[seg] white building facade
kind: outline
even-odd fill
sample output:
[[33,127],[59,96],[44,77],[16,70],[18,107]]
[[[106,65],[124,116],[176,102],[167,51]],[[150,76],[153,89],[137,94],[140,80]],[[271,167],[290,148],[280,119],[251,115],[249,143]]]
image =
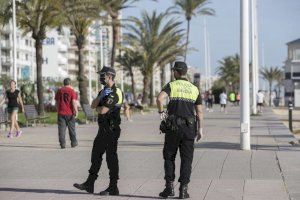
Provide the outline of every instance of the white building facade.
[[286,61],[285,62],[284,71],[285,69],[285,102],[287,103],[289,97],[293,97],[295,100],[295,105],[296,107],[300,107],[300,38],[298,39],[287,43],[288,49],[288,56]]
[[[17,66],[17,79],[29,80],[33,81],[35,73],[34,74],[36,64],[35,63],[35,44],[29,33],[23,37],[23,33],[17,29],[17,62],[16,60]],[[8,23],[0,32],[0,76],[5,75],[9,77],[13,77],[13,44],[12,25]]]

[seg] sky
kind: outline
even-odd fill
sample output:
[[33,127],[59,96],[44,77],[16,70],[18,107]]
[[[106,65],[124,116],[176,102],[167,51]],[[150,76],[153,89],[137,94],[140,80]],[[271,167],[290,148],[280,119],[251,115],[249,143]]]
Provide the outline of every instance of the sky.
[[[275,66],[282,67],[287,55],[287,48],[286,43],[293,40],[300,38],[300,0],[258,0],[258,31],[259,53],[259,61],[260,65],[265,64],[266,67]],[[208,29],[211,56],[212,74],[214,74],[219,65],[218,61],[225,57],[239,53],[240,37],[240,0],[212,0],[209,6],[215,10],[217,16],[205,16]],[[203,32],[204,22],[204,16],[192,17],[190,35],[190,47],[197,49],[197,51],[190,52],[187,58],[187,64],[191,66],[199,68],[199,71],[204,75],[204,36]],[[134,16],[139,17],[144,9],[149,12],[156,10],[163,13],[168,7],[173,6],[173,0],[158,0],[155,2],[148,0],[142,0],[134,6],[123,11],[123,17]],[[186,28],[186,21],[184,21],[183,28]]]

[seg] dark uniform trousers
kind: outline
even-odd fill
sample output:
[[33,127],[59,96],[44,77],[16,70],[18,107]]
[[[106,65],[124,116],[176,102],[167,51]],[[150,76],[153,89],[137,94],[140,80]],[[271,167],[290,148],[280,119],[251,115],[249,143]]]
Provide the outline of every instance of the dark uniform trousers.
[[97,177],[102,163],[102,158],[104,153],[106,153],[106,158],[107,164],[109,171],[110,181],[112,184],[116,184],[118,179],[119,179],[119,172],[118,157],[117,152],[118,140],[120,135],[120,131],[121,131],[119,126],[115,126],[113,130],[110,130],[109,126],[105,123],[97,123],[99,124],[99,128],[98,133],[94,141],[93,146],[91,160],[91,166],[89,170],[90,175]]
[[165,175],[165,180],[168,182],[175,180],[175,160],[178,149],[179,148],[180,155],[181,159],[180,174],[179,182],[182,184],[188,184],[190,181],[194,149],[194,139],[195,129],[191,128],[186,125],[182,125],[178,127],[178,131],[174,132],[169,132],[165,134],[165,140],[163,152],[163,156],[165,161],[164,163]]

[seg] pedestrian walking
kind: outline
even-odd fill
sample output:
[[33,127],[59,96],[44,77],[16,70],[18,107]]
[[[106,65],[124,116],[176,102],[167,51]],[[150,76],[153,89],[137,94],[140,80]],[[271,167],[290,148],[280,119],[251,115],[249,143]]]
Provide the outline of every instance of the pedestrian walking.
[[239,91],[236,95],[236,100],[237,106],[239,106],[240,100],[240,94]]
[[214,96],[211,90],[209,90],[207,98],[208,110],[209,112],[213,112],[213,106],[214,100]]
[[227,95],[225,91],[223,91],[220,95],[219,97],[220,101],[220,111],[226,113],[227,113],[226,107],[227,101]]
[[262,108],[264,103],[265,97],[262,91],[260,89],[257,94],[257,104],[258,112],[261,113],[262,113]]
[[[166,180],[165,189],[158,196],[165,198],[175,196],[173,183],[175,179],[175,160],[178,147],[180,152],[181,162],[179,182],[180,182],[179,197],[181,199],[189,198],[188,189],[188,185],[190,181],[191,172],[194,150],[194,143],[195,137],[198,142],[203,136],[202,132],[203,124],[202,103],[201,96],[197,87],[195,86],[186,79],[187,69],[187,65],[183,62],[175,62],[173,69],[174,76],[176,80],[169,83],[163,88],[157,98],[158,111],[162,120],[160,128],[163,133],[165,133],[165,139],[163,152],[165,176],[165,182]],[[166,111],[163,110],[163,102],[169,95],[170,101]]]
[[89,171],[89,175],[86,181],[81,184],[75,183],[74,186],[78,189],[87,191],[89,193],[94,193],[94,184],[98,176],[98,173],[101,167],[103,154],[106,153],[106,160],[109,171],[110,181],[109,186],[104,191],[100,192],[100,195],[119,195],[119,191],[117,185],[119,177],[119,169],[117,149],[119,136],[121,131],[120,126],[121,120],[120,115],[120,111],[123,101],[123,94],[121,90],[116,87],[114,80],[116,73],[114,69],[109,67],[103,67],[100,72],[100,81],[105,87],[99,93],[96,99],[93,100],[91,107],[97,110],[98,114],[98,124],[99,126],[98,133],[94,141],[93,146],[91,158],[91,165]]
[[7,104],[7,113],[9,114],[10,124],[10,128],[9,132],[7,136],[9,138],[13,138],[13,134],[14,128],[16,131],[15,137],[20,137],[22,133],[17,120],[17,115],[20,107],[22,111],[24,114],[24,107],[21,95],[19,90],[17,89],[16,88],[16,82],[13,80],[11,80],[10,83],[10,89],[6,90],[4,97],[2,101],[0,104],[1,105],[6,102]]
[[232,106],[235,106],[236,99],[236,95],[235,92],[231,91],[229,94],[229,99],[232,104]]
[[63,82],[64,86],[58,90],[55,96],[56,103],[58,114],[57,122],[58,126],[58,130],[59,142],[62,149],[65,149],[66,145],[65,136],[66,132],[66,128],[68,128],[72,148],[76,147],[78,144],[76,137],[75,118],[76,118],[78,114],[77,101],[77,96],[75,92],[71,86],[71,80],[70,78],[66,78]]

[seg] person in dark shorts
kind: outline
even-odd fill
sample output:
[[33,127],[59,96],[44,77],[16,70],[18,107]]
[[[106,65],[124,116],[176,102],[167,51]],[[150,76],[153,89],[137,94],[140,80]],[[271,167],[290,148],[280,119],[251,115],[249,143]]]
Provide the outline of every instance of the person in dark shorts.
[[10,130],[7,136],[9,138],[13,138],[13,132],[15,128],[16,130],[16,137],[20,137],[22,133],[22,131],[21,131],[17,121],[17,116],[19,109],[20,106],[22,110],[22,112],[24,112],[24,108],[23,103],[20,92],[17,88],[16,90],[16,82],[13,80],[11,80],[10,83],[10,89],[9,89],[5,92],[5,96],[2,102],[0,102],[0,105],[2,105],[6,100],[7,104],[7,113],[9,114],[10,124]]
[[66,145],[65,136],[66,132],[66,128],[68,127],[70,139],[71,141],[71,147],[76,147],[78,144],[76,137],[75,120],[78,114],[77,101],[77,96],[71,85],[70,86],[71,80],[67,78],[63,80],[64,86],[57,91],[55,98],[57,107],[58,115],[57,124],[58,122],[58,128],[59,142],[62,149],[64,149]]

